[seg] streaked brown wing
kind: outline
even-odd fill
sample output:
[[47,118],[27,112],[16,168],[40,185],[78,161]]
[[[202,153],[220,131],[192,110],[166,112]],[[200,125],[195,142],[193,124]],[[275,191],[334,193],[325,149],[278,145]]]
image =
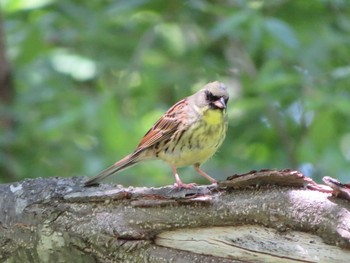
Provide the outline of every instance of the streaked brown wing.
[[137,147],[136,152],[152,146],[159,142],[170,138],[176,131],[184,117],[186,113],[184,109],[185,109],[188,103],[187,99],[185,98],[172,106],[153,126],[145,135],[142,139]]

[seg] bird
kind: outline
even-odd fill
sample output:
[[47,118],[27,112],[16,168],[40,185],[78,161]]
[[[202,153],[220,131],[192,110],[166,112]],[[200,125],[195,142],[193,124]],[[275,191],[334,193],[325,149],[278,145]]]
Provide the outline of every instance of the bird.
[[214,184],[218,182],[202,170],[199,166],[214,155],[223,142],[228,128],[227,105],[229,98],[227,87],[219,81],[215,81],[207,84],[197,92],[177,102],[167,111],[163,115],[148,131],[141,140],[134,151],[117,162],[94,177],[85,182],[84,186],[88,187],[98,185],[100,181],[111,175],[144,161],[160,159],[170,166],[175,177],[175,188],[192,188],[197,184],[193,183],[186,184],[182,182],[177,172],[177,168],[192,165],[199,174],[207,179]]

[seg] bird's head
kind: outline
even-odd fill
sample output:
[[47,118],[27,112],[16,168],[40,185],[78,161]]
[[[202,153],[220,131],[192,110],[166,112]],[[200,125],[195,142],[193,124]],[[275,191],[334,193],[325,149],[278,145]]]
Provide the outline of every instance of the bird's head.
[[209,107],[209,109],[220,110],[225,110],[227,106],[227,103],[229,99],[229,94],[228,94],[226,86],[222,83],[217,81],[206,84],[200,91],[199,91],[193,95],[193,97],[195,101],[196,106],[200,108]]

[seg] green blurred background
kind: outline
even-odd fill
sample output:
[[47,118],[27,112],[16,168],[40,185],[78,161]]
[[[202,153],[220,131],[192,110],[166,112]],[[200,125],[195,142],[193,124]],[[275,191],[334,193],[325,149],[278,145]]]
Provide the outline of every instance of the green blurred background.
[[[108,0],[1,0],[3,30],[6,38],[6,52],[13,71],[13,97],[2,98],[0,112],[2,121],[0,143],[0,162],[1,182],[17,181],[26,178],[61,176],[92,176],[132,151],[149,128],[172,104],[196,91],[207,82],[219,79],[230,88],[229,117],[229,130],[224,144],[216,155],[204,165],[203,169],[217,179],[223,179],[230,175],[263,168],[291,168],[300,170],[317,181],[326,175],[350,182],[350,2],[345,0],[288,0],[262,1],[224,0],[220,1]],[[165,163],[155,161],[138,165],[113,177],[110,182],[139,186],[159,186],[175,182],[171,170]],[[208,183],[190,167],[178,170],[184,182]]]

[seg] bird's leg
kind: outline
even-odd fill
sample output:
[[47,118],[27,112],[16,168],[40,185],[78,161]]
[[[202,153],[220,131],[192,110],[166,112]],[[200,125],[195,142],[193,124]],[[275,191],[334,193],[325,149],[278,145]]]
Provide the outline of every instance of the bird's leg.
[[177,188],[185,188],[189,189],[194,187],[196,185],[195,183],[185,184],[182,182],[178,174],[175,166],[172,166],[172,170],[175,177],[176,183],[173,185]]
[[199,166],[201,165],[198,163],[197,162],[194,166],[194,169],[201,175],[210,181],[211,183],[216,184],[217,182],[217,180],[216,180],[210,176],[202,170],[201,170]]

